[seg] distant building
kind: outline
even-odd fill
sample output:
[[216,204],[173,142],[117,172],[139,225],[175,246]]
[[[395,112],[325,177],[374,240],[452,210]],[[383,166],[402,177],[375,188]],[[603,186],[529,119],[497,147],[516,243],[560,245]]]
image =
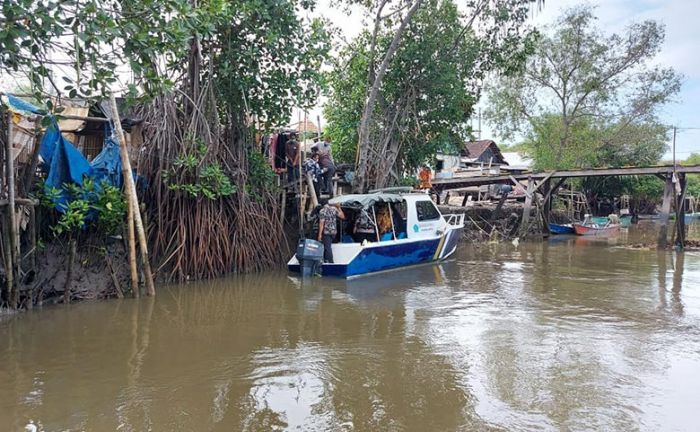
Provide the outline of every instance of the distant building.
[[463,162],[471,164],[487,164],[491,165],[495,164],[502,165],[508,165],[508,164],[495,141],[491,140],[479,140],[466,142],[463,149],[460,153]]

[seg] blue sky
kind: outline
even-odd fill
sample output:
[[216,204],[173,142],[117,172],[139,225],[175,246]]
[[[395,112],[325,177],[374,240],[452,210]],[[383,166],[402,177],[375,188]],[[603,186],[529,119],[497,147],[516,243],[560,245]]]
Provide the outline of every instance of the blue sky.
[[[683,86],[676,102],[663,108],[659,115],[663,122],[680,127],[676,141],[677,159],[684,159],[692,152],[700,152],[700,21],[700,0],[617,0],[593,1],[569,0],[547,0],[543,9],[533,14],[529,24],[539,27],[552,23],[561,13],[562,9],[583,4],[595,5],[599,28],[611,33],[619,33],[624,31],[625,27],[635,22],[652,19],[665,25],[666,39],[662,50],[655,60],[659,64],[672,67],[684,76]],[[330,6],[330,0],[322,0],[318,12],[327,17],[349,38],[358,33],[361,27],[361,16],[354,12],[349,18],[342,11]],[[491,133],[489,126],[484,124],[482,137],[487,138]],[[314,110],[313,119],[319,110]],[[666,156],[671,157],[670,149]]]

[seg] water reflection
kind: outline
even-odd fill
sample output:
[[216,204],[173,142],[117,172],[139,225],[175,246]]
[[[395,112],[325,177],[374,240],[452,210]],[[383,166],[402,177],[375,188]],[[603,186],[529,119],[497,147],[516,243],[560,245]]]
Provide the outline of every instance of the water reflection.
[[[605,242],[570,241],[491,245],[462,249],[452,262],[348,281],[313,279],[302,282],[283,273],[238,277],[219,281],[161,288],[158,298],[74,305],[32,312],[0,324],[0,423],[20,431],[29,418],[41,421],[46,430],[134,431],[325,430],[619,430],[692,429],[698,385],[691,374],[700,364],[700,255],[689,253],[672,254],[612,247]],[[620,244],[635,242],[644,233],[632,234]]]

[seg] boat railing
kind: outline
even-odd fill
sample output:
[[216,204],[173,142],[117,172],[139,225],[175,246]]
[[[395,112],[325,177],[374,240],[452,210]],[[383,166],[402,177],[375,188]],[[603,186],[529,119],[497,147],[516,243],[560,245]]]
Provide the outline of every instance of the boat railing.
[[465,214],[461,213],[463,214],[449,214],[443,215],[448,225],[457,226],[464,226]]

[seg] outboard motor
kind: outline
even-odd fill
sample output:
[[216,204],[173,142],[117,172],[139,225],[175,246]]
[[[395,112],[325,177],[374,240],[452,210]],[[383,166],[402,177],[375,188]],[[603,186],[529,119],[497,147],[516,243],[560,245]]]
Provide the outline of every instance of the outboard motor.
[[324,253],[324,247],[322,243],[311,239],[301,239],[298,244],[297,248],[296,257],[300,264],[301,274],[304,277],[320,274]]

